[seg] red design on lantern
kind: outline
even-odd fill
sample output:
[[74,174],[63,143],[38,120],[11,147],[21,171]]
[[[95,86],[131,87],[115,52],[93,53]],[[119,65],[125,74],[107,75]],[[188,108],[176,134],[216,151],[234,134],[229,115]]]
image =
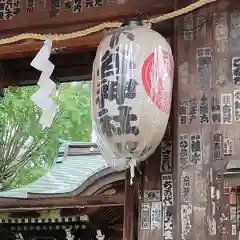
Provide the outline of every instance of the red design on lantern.
[[[142,82],[145,89],[148,95],[160,110],[165,113],[168,114],[170,110],[170,100],[171,98],[170,93],[165,91],[163,83],[163,80],[165,69],[167,69],[168,74],[171,80],[173,80],[173,60],[168,51],[162,50],[162,54],[163,58],[161,62],[158,55],[154,52],[149,55],[144,62],[144,63],[142,67]],[[157,84],[152,85],[153,81],[157,82]],[[163,64],[160,63],[162,62]]]

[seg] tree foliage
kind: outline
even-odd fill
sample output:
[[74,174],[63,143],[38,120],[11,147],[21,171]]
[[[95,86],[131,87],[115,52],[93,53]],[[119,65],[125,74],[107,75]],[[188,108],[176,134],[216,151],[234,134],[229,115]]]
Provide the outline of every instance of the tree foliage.
[[41,125],[38,123],[41,113],[40,109],[31,101],[31,97],[38,87],[36,86],[23,87],[12,90],[6,89],[4,98],[0,101],[0,182],[2,190],[12,187],[19,187],[29,183],[39,178],[42,174],[46,173],[56,157],[59,145],[58,140],[63,139],[77,141],[89,141],[92,129],[91,118],[91,105],[90,101],[91,87],[89,82],[83,83],[66,83],[59,85],[57,100],[59,106],[58,113],[51,127],[52,128],[42,129]]

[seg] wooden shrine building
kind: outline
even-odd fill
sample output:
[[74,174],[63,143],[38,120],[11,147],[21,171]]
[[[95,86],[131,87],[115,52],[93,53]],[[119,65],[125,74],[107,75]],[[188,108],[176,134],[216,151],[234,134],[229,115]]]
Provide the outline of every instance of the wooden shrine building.
[[52,168],[47,174],[36,181],[22,188],[5,191],[0,193],[0,222],[1,226],[0,235],[0,240],[15,239],[14,236],[21,236],[25,239],[47,239],[66,240],[89,239],[95,239],[99,230],[108,239],[111,235],[111,239],[122,239],[124,208],[125,172],[115,172],[107,166],[106,162],[100,155],[96,145],[88,143],[81,143],[71,142],[65,143],[61,146],[59,153]]
[[[164,140],[152,156],[142,164],[136,174],[133,185],[129,185],[129,172],[111,172],[102,159],[96,152],[86,153],[60,160],[54,166],[48,175],[24,188],[1,193],[0,204],[2,227],[9,230],[40,234],[52,229],[63,236],[64,229],[71,225],[72,229],[79,233],[80,239],[94,239],[99,228],[109,239],[140,240],[215,240],[219,239],[236,240],[240,238],[239,211],[239,201],[238,197],[240,182],[239,174],[240,164],[240,127],[240,0],[217,0],[187,13],[183,10],[181,16],[154,23],[152,27],[170,41],[175,61],[175,76],[173,92],[172,112]],[[53,42],[53,52],[51,59],[55,66],[53,78],[56,82],[91,80],[92,65],[96,49],[106,30],[93,32],[89,35],[74,38],[79,30],[88,29],[103,22],[128,20],[139,15],[145,20],[183,8],[196,1],[192,0],[103,0],[40,0],[36,1],[24,0],[19,1],[7,0],[0,0],[0,88],[36,84],[40,74],[29,64],[39,50],[47,36],[34,35],[35,33],[48,34],[58,34]],[[90,172],[81,170],[85,167],[81,162],[85,162]],[[72,173],[71,164],[77,173]],[[32,33],[27,35],[18,35],[21,33]],[[85,232],[87,237],[81,237]]]

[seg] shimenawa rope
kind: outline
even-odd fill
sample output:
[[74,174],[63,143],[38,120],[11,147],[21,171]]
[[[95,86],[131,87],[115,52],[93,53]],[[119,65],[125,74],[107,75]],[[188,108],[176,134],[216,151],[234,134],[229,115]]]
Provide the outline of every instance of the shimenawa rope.
[[[14,36],[7,38],[0,39],[0,45],[8,44],[20,41],[21,40],[31,39],[38,40],[45,40],[49,39],[55,41],[59,41],[77,38],[83,37],[103,30],[109,28],[117,28],[121,26],[123,22],[106,22],[86,29],[70,33],[62,34],[47,34],[29,33],[25,33]],[[200,0],[196,2],[187,6],[187,7],[177,10],[173,12],[169,13],[153,18],[149,19],[151,23],[156,23],[177,17],[186,14],[207,4],[217,1],[218,0]]]

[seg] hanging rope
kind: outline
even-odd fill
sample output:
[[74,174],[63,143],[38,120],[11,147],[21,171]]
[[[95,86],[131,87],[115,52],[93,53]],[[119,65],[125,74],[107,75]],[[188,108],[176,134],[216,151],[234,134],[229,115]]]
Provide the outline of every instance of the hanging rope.
[[[38,40],[47,40],[47,39],[55,41],[60,41],[77,38],[83,37],[103,30],[109,28],[117,28],[121,26],[123,22],[106,22],[101,24],[82,30],[70,33],[62,34],[47,34],[29,33],[25,33],[14,36],[7,38],[0,39],[0,45],[8,44],[20,41],[21,40],[31,39]],[[195,10],[207,4],[217,1],[218,0],[200,0],[184,8],[177,10],[173,12],[169,13],[150,19],[151,24],[152,23],[156,23],[177,17],[186,14]]]

